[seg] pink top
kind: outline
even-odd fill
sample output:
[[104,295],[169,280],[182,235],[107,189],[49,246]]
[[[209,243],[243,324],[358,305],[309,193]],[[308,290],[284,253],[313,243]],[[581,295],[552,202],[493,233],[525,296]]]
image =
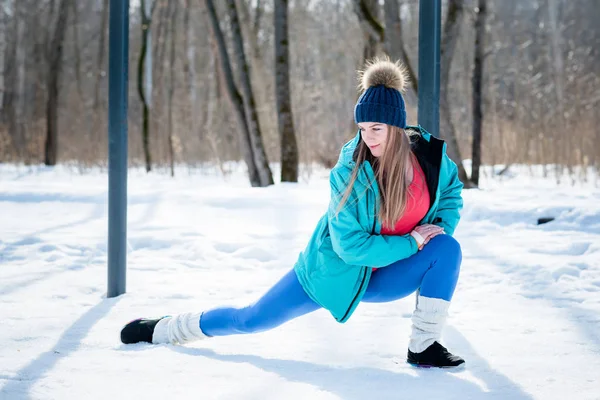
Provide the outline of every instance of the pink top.
[[[430,206],[430,198],[424,173],[418,162],[414,162],[414,175],[413,180],[409,186],[409,194],[407,201],[405,213],[401,217],[392,229],[384,224],[381,229],[381,235],[402,235],[409,234],[426,215]],[[373,268],[375,271],[377,268]]]
[[427,213],[430,207],[429,194],[424,174],[417,161],[414,167],[414,175],[413,180],[409,186],[409,194],[407,200],[405,213],[401,217],[393,228],[383,225],[381,231],[381,235],[404,235],[410,233],[424,217]]

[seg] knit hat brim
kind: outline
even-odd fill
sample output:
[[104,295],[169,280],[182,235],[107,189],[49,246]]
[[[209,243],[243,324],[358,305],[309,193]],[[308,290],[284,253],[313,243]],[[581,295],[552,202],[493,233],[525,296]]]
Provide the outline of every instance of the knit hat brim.
[[386,104],[372,103],[362,103],[360,102],[356,104],[354,111],[354,118],[356,123],[367,122],[376,122],[394,126],[401,128],[406,128],[406,111],[402,108]]

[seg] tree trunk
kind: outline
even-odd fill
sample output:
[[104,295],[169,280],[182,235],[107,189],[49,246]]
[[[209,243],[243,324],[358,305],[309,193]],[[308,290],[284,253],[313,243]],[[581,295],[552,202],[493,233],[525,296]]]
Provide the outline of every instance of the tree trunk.
[[[184,69],[185,81],[187,86],[189,99],[189,113],[188,115],[190,128],[194,135],[198,132],[197,128],[196,105],[197,94],[196,91],[196,74],[195,55],[194,28],[195,24],[190,24],[190,15],[192,7],[191,0],[186,0],[186,9],[184,15],[184,46],[186,55],[184,59]],[[202,109],[206,110],[208,108],[205,104]]]
[[[352,0],[353,9],[358,18],[363,34],[364,42],[362,59],[359,65],[362,67],[366,61],[374,58],[381,52],[381,48],[384,40],[384,27],[378,19],[379,12],[379,7],[378,0]],[[357,129],[353,118],[349,120],[349,133]]]
[[20,70],[18,53],[18,49],[23,46],[20,42],[22,35],[20,35],[20,27],[24,22],[20,21],[21,16],[20,3],[14,3],[14,10],[10,24],[5,35],[6,40],[10,39],[5,50],[4,63],[4,89],[2,103],[2,120],[7,126],[12,148],[16,159],[20,159],[25,154],[25,142],[24,131],[19,120],[19,113],[18,108],[19,104],[18,97],[19,70]]
[[92,110],[92,127],[89,134],[91,138],[91,146],[97,146],[100,140],[99,139],[103,133],[100,128],[102,119],[106,116],[100,111],[105,109],[100,101],[100,89],[101,83],[108,75],[104,63],[106,42],[106,38],[108,31],[109,0],[103,0],[103,4],[101,20],[99,44],[97,57],[96,78],[94,84]]
[[260,185],[264,187],[274,183],[263,143],[262,136],[251,83],[249,67],[245,56],[243,39],[239,22],[235,0],[228,0],[228,7],[234,50],[241,88],[244,107],[249,130],[253,154],[260,180]]
[[385,0],[384,6],[385,22],[385,41],[384,45],[387,53],[393,61],[401,60],[407,70],[410,85],[407,91],[407,98],[416,105],[418,100],[418,80],[409,58],[406,52],[403,37],[400,13],[399,0]]
[[62,64],[62,56],[65,32],[69,6],[69,0],[61,0],[59,7],[56,23],[52,38],[46,51],[48,63],[47,88],[46,122],[47,122],[46,130],[45,153],[45,165],[52,166],[56,165],[57,161],[58,143],[58,115],[59,93],[59,81]]
[[101,24],[101,28],[98,51],[97,60],[97,75],[94,87],[93,108],[96,114],[98,110],[99,102],[100,82],[107,76],[106,72],[103,70],[104,64],[105,46],[108,22],[109,0],[104,0],[103,4]]
[[172,105],[175,86],[175,78],[174,76],[175,66],[176,25],[177,13],[179,0],[174,0],[174,9],[170,19],[171,28],[170,37],[171,35],[169,73],[168,106],[168,140],[170,168],[172,178],[174,175],[174,160],[175,156],[174,147],[173,120],[173,109]]
[[[206,107],[203,107],[206,114],[202,121],[207,133],[203,133],[200,139],[209,145],[213,155],[216,158],[217,164],[224,177],[226,173],[218,146],[217,145],[213,128],[215,111],[222,108],[222,94],[221,85],[222,75],[220,72],[217,61],[219,57],[215,36],[211,35],[209,42],[211,53],[208,70],[211,75],[205,91],[204,89],[204,96]],[[214,92],[214,100],[211,93]]]
[[[261,0],[256,0],[255,6],[254,8],[255,12],[253,24],[253,30],[257,35],[260,30],[260,24],[262,19],[262,15],[264,11],[264,8],[262,3]],[[258,57],[262,58],[260,52],[260,48],[257,42],[255,47],[256,53],[256,57]]]
[[378,18],[379,14],[379,5],[378,0],[353,0],[353,9],[357,16],[362,29],[364,38],[363,61],[371,59],[379,54],[384,40],[384,27]]
[[486,0],[478,0],[478,11],[475,20],[475,38],[474,63],[472,81],[473,123],[472,132],[473,136],[472,147],[472,164],[471,181],[475,186],[479,186],[479,171],[481,163],[481,147],[482,125],[482,87],[484,60],[485,38]]
[[262,186],[257,166],[254,158],[249,128],[245,116],[243,100],[235,84],[223,33],[220,28],[218,15],[217,15],[213,0],[205,0],[205,4],[209,14],[209,18],[215,39],[218,47],[222,73],[225,79],[228,94],[240,127],[241,145],[245,161],[247,165],[250,182],[253,187]]
[[298,148],[294,129],[292,108],[291,104],[289,70],[288,22],[288,0],[275,0],[274,24],[275,32],[275,82],[279,132],[281,143],[281,182],[298,182]]
[[[154,5],[151,0],[146,0],[152,2],[149,8],[145,0],[141,0],[140,8],[142,24],[141,23],[142,32],[141,49],[138,61],[138,76],[137,83],[139,96],[142,103],[143,110],[142,133],[142,141],[146,168],[146,172],[150,172],[152,168],[151,159],[149,137],[149,123],[150,101],[152,94],[151,84],[152,62],[150,51],[151,49],[150,27]],[[144,85],[146,78],[150,84]],[[145,75],[150,73],[150,77]]]
[[261,49],[259,45],[259,31],[261,28],[261,20],[264,10],[260,0],[252,1],[252,8],[254,11],[253,19],[250,12],[250,5],[248,0],[237,0],[237,4],[240,15],[240,19],[243,33],[248,40],[250,56],[253,64],[255,60],[262,60]]
[[[558,108],[556,114],[558,118],[559,129],[564,132],[567,127],[567,122],[565,119],[565,99],[564,80],[565,72],[562,48],[561,47],[561,28],[559,24],[559,12],[558,8],[559,4],[556,0],[548,0],[547,4],[551,45],[551,51],[552,65],[555,92]],[[562,147],[564,158],[561,163],[563,167],[566,165],[571,176],[573,176],[571,146],[571,140],[565,140]]]
[[[237,0],[236,4],[238,8],[242,33],[246,41],[247,54],[249,55],[249,64],[251,67],[251,78],[253,85],[252,89],[258,106],[266,111],[259,113],[259,121],[262,128],[267,127],[267,130],[260,130],[266,134],[269,132],[268,128],[272,127],[276,130],[277,122],[276,109],[266,105],[271,102],[271,96],[276,92],[276,88],[274,87],[273,72],[271,68],[267,67],[260,44],[259,39],[265,34],[265,30],[261,28],[264,5],[261,5],[261,0]],[[268,136],[265,135],[265,140],[268,144]],[[251,8],[253,12],[253,16],[250,10]]]
[[85,105],[85,98],[83,92],[81,74],[81,55],[79,35],[79,25],[78,6],[76,2],[72,0],[71,5],[73,15],[72,17],[73,21],[72,21],[74,53],[74,66],[76,78],[76,84],[77,92],[79,96],[79,100]]
[[452,122],[450,105],[448,101],[448,89],[450,77],[450,72],[455,48],[458,41],[463,17],[464,5],[463,0],[449,0],[447,16],[442,37],[440,61],[441,62],[440,79],[440,135],[446,142],[449,157],[455,162],[458,168],[459,178],[464,184],[468,184],[468,178],[465,170],[463,166],[457,139],[455,128]]
[[165,0],[154,0],[156,4],[160,4],[158,13],[155,20],[154,14],[151,20],[156,21],[154,28],[149,35],[157,35],[151,40],[149,40],[149,45],[152,45],[150,52],[151,56],[151,66],[146,67],[153,72],[153,76],[163,76],[164,57],[165,45],[164,46],[165,39],[163,39],[166,35],[169,7],[164,4]]

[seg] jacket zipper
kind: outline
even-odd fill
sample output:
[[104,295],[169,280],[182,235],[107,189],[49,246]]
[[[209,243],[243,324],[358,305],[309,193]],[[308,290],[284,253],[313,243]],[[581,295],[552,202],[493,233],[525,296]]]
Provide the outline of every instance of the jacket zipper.
[[367,271],[367,267],[364,267],[364,271],[362,279],[361,284],[357,293],[350,304],[350,305],[346,312],[342,318],[341,321],[345,320],[348,315],[348,314],[353,307],[358,297],[361,292],[365,282],[366,278]]

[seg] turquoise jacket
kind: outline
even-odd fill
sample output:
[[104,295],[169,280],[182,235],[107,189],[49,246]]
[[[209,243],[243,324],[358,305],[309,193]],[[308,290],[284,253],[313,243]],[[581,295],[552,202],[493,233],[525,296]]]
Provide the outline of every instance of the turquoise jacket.
[[[367,160],[362,164],[350,198],[337,215],[338,206],[350,179],[355,163],[354,153],[361,138],[359,133],[355,138],[344,145],[340,153],[339,160],[330,173],[331,198],[328,210],[319,221],[305,249],[300,254],[294,268],[300,283],[310,298],[330,312],[338,322],[346,322],[354,311],[368,287],[373,267],[381,268],[414,255],[418,250],[415,240],[409,235],[397,236],[381,235],[381,225],[378,218],[379,190],[372,167]],[[444,228],[446,234],[453,234],[460,217],[459,212],[463,204],[461,193],[463,185],[458,178],[456,165],[446,154],[446,144],[428,133],[419,126],[406,128],[417,132],[412,148],[425,174],[430,194],[430,210],[419,224],[435,224]]]

